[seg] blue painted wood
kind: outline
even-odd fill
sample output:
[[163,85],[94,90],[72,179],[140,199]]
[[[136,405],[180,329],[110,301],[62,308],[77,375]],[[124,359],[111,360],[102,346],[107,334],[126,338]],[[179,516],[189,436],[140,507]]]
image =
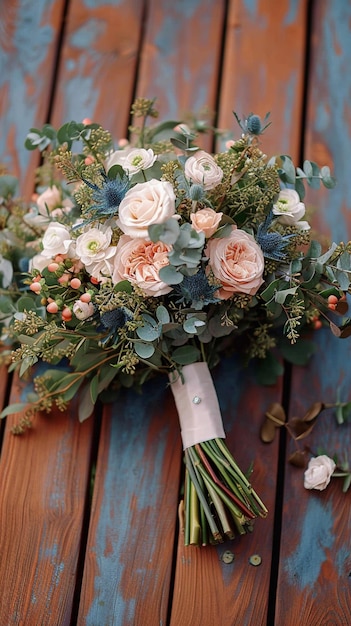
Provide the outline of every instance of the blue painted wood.
[[172,557],[180,484],[181,446],[177,417],[170,393],[166,390],[167,378],[159,377],[144,386],[142,395],[138,395],[133,391],[121,392],[114,403],[106,409],[101,437],[94,490],[92,513],[78,622],[87,626],[106,624],[112,626],[144,623],[152,626],[166,623],[172,564]]
[[[64,414],[55,413],[50,416],[36,416],[32,430],[22,437],[15,437],[11,432],[11,428],[21,416],[17,415],[7,417],[0,462],[1,485],[0,494],[0,516],[4,523],[0,523],[0,577],[5,583],[2,589],[0,616],[1,623],[10,626],[22,624],[38,624],[53,626],[70,624],[87,491],[90,477],[90,460],[93,431],[93,420],[82,425],[78,423],[75,404]],[[16,402],[29,388],[24,382],[13,384],[11,402]]]
[[24,140],[30,127],[41,127],[46,120],[51,93],[52,76],[54,67],[56,47],[64,4],[63,0],[38,0],[34,3],[27,0],[19,0],[15,3],[10,0],[6,0],[1,7],[0,72],[0,163],[4,163],[11,173],[20,177],[22,192],[29,195],[33,189],[33,172],[38,163],[38,155],[28,152],[24,147]]
[[[304,614],[306,624],[330,623],[343,625],[351,622],[351,590],[350,585],[351,559],[349,545],[349,529],[351,520],[350,493],[342,494],[342,482],[336,479],[322,492],[304,490],[302,470],[287,466],[284,496],[283,522],[278,587],[276,624],[283,622],[288,626],[298,623]],[[349,66],[351,52],[349,34],[351,7],[348,3],[336,3],[323,0],[313,3],[311,65],[309,74],[308,109],[306,132],[306,156],[318,162],[334,165],[339,179],[336,189],[322,194],[309,193],[307,197],[316,210],[313,214],[313,221],[328,239],[345,240],[351,229],[351,220],[349,196],[349,174],[347,168],[350,140],[349,109],[351,83],[345,68]],[[350,367],[351,346],[349,340],[338,340],[326,329],[316,334],[317,352],[308,369],[294,368],[290,415],[302,417],[309,406],[316,401],[333,402],[339,387],[342,400],[350,401]],[[351,435],[349,423],[338,426],[333,411],[328,410],[319,417],[313,432],[304,442],[311,447],[314,456],[322,452],[332,457],[336,453],[340,460],[350,459]],[[289,454],[295,449],[291,442],[287,445]]]
[[142,30],[143,0],[121,0],[99,1],[75,0],[70,2],[57,79],[52,118],[53,125],[57,127],[68,120],[80,121],[87,117],[108,128],[116,139],[126,136],[138,62],[139,42]]

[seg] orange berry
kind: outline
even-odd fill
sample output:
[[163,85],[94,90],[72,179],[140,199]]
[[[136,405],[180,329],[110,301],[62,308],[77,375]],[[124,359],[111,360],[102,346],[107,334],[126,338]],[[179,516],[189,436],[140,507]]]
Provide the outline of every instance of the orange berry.
[[52,314],[56,314],[57,313],[59,309],[57,303],[54,301],[48,304],[46,308],[47,311]]
[[70,277],[70,275],[66,273],[65,273],[60,277],[58,279],[59,284],[68,284]]
[[316,320],[313,325],[315,330],[317,330],[321,328],[322,326],[322,324],[321,320]]
[[337,296],[333,295],[329,295],[327,301],[328,301],[328,305],[331,304],[335,304],[337,303],[339,299],[338,300]]
[[80,300],[83,302],[88,303],[91,301],[91,294],[87,292],[80,296]]
[[94,163],[94,160],[96,159],[90,155],[88,155],[84,160],[85,165],[92,165],[90,164]]
[[47,268],[49,272],[56,272],[59,267],[59,264],[55,262],[53,262],[49,264]]
[[82,121],[83,124],[86,125],[90,125],[92,122],[93,121],[89,118],[84,118]]
[[336,307],[337,305],[333,303],[328,303],[328,309],[332,310],[336,310]]
[[77,278],[73,278],[70,282],[70,286],[74,289],[79,289],[81,285],[81,280]]
[[91,276],[90,278],[90,282],[93,284],[98,285],[99,283],[98,279],[94,278],[96,277]]
[[70,308],[66,307],[65,307],[62,312],[61,314],[64,321],[70,321],[72,318],[72,312]]
[[41,284],[38,282],[34,282],[30,284],[29,289],[33,291],[35,293],[40,293],[40,292],[42,288]]
[[39,273],[38,275],[32,278],[32,282],[34,283],[36,282],[40,282],[41,278],[41,276]]

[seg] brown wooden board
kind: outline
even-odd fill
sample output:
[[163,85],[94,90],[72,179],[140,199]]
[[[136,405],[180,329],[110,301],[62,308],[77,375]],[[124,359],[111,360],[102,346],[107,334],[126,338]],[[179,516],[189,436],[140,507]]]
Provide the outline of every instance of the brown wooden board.
[[55,55],[63,16],[64,0],[37,0],[31,4],[23,0],[4,0],[1,5],[0,65],[1,69],[0,84],[0,162],[5,164],[9,172],[20,179],[21,191],[28,199],[34,189],[33,173],[39,162],[39,152],[31,153],[24,148],[24,140],[31,127],[42,127],[48,114],[55,63]]
[[171,581],[172,563],[180,483],[181,447],[178,422],[170,392],[166,390],[167,378],[160,377],[145,385],[140,396],[133,391],[121,392],[112,405],[106,408],[102,428],[96,472],[90,529],[89,533],[78,623],[87,626],[102,624],[130,626],[155,626],[166,623]]
[[80,122],[85,118],[89,118],[109,129],[115,138],[125,137],[129,121],[130,107],[132,101],[136,70],[138,62],[139,42],[142,30],[143,0],[123,0],[119,2],[100,1],[87,3],[83,0],[73,0],[69,5],[57,80],[52,121],[54,127],[71,120]]
[[[302,622],[308,625],[327,623],[341,625],[351,623],[351,591],[350,582],[351,564],[349,531],[351,519],[350,492],[342,493],[342,480],[333,479],[325,491],[306,491],[303,486],[303,471],[287,466],[277,600],[276,624],[292,625]],[[323,0],[313,4],[311,64],[309,75],[306,156],[320,163],[335,164],[338,181],[337,189],[321,194],[308,194],[314,202],[313,224],[317,223],[327,239],[346,240],[350,239],[351,225],[348,164],[350,139],[350,108],[351,78],[345,68],[349,66],[351,56],[349,27],[351,16],[350,3],[335,3]],[[335,402],[338,387],[342,401],[350,401],[350,364],[351,348],[350,339],[339,340],[332,336],[327,328],[318,333],[316,355],[308,368],[296,368],[293,376],[290,415],[302,417],[310,405],[316,401]],[[340,461],[350,460],[351,441],[350,424],[337,425],[334,411],[328,410],[319,417],[313,432],[303,443],[311,447],[313,455],[325,453],[332,457],[336,453]],[[288,454],[295,449],[291,440],[288,444]]]
[[[214,624],[229,626],[236,624],[243,626],[267,624],[268,593],[271,567],[278,445],[279,436],[268,446],[260,441],[259,434],[264,415],[271,402],[280,401],[281,395],[280,384],[260,389],[255,383],[253,373],[240,366],[236,359],[224,360],[213,375],[221,408],[224,425],[227,434],[226,443],[242,470],[246,472],[253,463],[252,484],[269,510],[268,518],[255,520],[254,532],[214,547],[183,547],[183,537],[179,539],[171,621],[171,626],[200,626]],[[254,555],[259,555],[263,561],[258,566],[250,565],[249,558]],[[227,550],[235,558],[227,564]]]
[[[85,503],[90,474],[89,469],[92,441],[93,419],[82,425],[78,423],[74,404],[69,412],[48,417],[43,416],[36,418],[32,430],[21,436],[11,435],[10,428],[21,416],[8,416],[0,463],[1,488],[0,493],[0,573],[2,584],[0,611],[2,624],[17,626],[21,624],[48,626],[70,623],[75,585]],[[16,382],[13,388],[11,402],[19,402],[28,390],[28,385]]]
[[275,3],[270,0],[261,0],[257,3],[246,0],[230,0],[225,45],[223,76],[220,91],[219,127],[234,130],[235,137],[240,136],[240,130],[233,117],[234,110],[241,119],[253,112],[263,118],[270,111],[272,126],[267,129],[263,138],[264,150],[269,156],[277,154],[290,154],[294,160],[299,155],[300,143],[300,131],[302,118],[307,8],[308,3],[303,0],[285,0]]
[[[216,110],[220,64],[221,60],[223,26],[225,13],[225,3],[221,0],[189,0],[185,2],[160,2],[156,0],[150,0],[148,4],[147,19],[141,52],[141,59],[135,95],[151,98],[156,97],[161,119],[181,119],[190,114],[196,114],[206,107],[212,112]],[[209,136],[201,138],[201,146],[210,151],[212,140]]]

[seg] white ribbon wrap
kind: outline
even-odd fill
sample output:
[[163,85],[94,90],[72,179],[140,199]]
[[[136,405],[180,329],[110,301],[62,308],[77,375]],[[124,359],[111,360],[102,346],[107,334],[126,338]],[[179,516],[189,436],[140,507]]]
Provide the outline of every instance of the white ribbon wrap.
[[180,376],[172,383],[172,374],[170,377],[171,387],[173,394],[179,417],[183,447],[185,449],[201,442],[217,438],[225,438],[225,435],[218,401],[212,378],[206,362],[199,362],[193,364],[187,365],[182,368],[182,372],[184,379],[184,384]]

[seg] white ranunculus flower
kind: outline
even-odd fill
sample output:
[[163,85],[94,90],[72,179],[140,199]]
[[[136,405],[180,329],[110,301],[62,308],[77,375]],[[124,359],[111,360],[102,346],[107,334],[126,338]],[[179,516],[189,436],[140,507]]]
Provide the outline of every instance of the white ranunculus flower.
[[119,207],[119,216],[117,223],[120,229],[126,234],[132,237],[148,238],[148,226],[159,223],[163,223],[175,214],[175,194],[171,183],[152,179],[144,183],[138,183],[127,192]]
[[334,461],[326,455],[322,455],[311,458],[304,476],[304,487],[307,489],[311,489],[324,490],[327,486],[336,467],[336,465]]
[[126,152],[120,160],[120,165],[130,174],[134,174],[140,171],[145,170],[149,168],[153,165],[157,158],[152,149],[147,149],[137,148]]
[[86,303],[88,302],[83,302],[80,300],[78,300],[74,303],[73,308],[73,312],[76,317],[80,320],[84,320],[92,316],[94,312],[94,306],[92,302]]
[[76,241],[76,255],[82,262],[86,266],[111,257],[114,253],[115,247],[111,247],[110,244],[112,236],[112,229],[108,227],[104,229],[94,228],[90,229],[79,236]]
[[307,221],[300,221],[305,213],[305,206],[303,202],[301,202],[298,193],[293,189],[284,189],[280,191],[277,201],[273,206],[273,214],[277,216],[278,221],[282,224],[286,225],[295,226],[303,230],[308,230],[310,227]]
[[42,255],[48,258],[52,258],[59,254],[67,254],[72,241],[70,232],[66,226],[56,222],[54,223],[50,223],[43,237],[42,242],[43,246]]
[[211,155],[199,149],[195,154],[187,159],[184,170],[185,176],[194,183],[203,185],[205,190],[210,190],[217,186],[221,181],[223,177],[223,172]]

